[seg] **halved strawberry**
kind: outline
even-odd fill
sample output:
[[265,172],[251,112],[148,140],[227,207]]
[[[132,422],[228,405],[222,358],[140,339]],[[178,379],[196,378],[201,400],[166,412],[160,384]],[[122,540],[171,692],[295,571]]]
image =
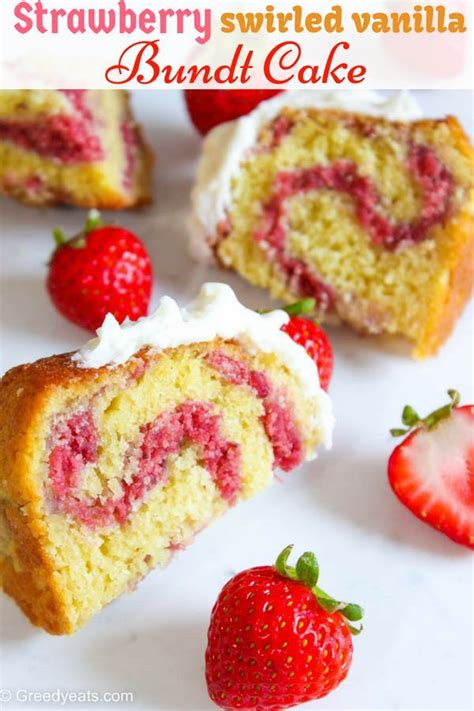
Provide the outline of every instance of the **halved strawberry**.
[[402,503],[419,518],[458,543],[474,549],[474,405],[459,406],[460,396],[455,390],[448,390],[451,402],[422,419],[409,405],[404,408],[402,420],[407,429],[395,429],[390,432],[395,436],[409,435],[393,451],[388,464],[388,476],[391,487]]

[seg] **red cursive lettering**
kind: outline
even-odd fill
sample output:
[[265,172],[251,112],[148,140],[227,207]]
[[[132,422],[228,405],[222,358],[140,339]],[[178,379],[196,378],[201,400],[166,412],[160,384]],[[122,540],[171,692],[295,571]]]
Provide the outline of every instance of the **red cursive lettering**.
[[[125,84],[135,79],[140,84],[149,84],[155,81],[158,77],[160,70],[158,64],[154,61],[159,53],[159,40],[152,40],[150,41],[142,41],[136,42],[126,47],[120,56],[118,63],[108,68],[105,74],[106,80],[112,84]],[[142,66],[146,67],[150,70],[147,74],[141,73]]]

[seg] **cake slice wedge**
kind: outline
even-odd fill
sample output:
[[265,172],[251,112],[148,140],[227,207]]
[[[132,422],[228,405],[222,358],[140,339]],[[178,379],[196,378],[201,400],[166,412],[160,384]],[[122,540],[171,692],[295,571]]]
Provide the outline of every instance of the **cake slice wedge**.
[[289,318],[282,310],[260,315],[241,306],[229,286],[207,283],[195,301],[184,310],[165,296],[153,316],[121,325],[108,315],[96,338],[79,352],[51,357],[12,369],[3,377],[0,392],[0,523],[0,570],[4,590],[14,598],[33,623],[54,634],[73,633],[111,600],[132,588],[152,568],[163,565],[199,531],[239,501],[257,494],[272,482],[275,467],[288,472],[314,456],[317,444],[330,444],[333,420],[329,398],[319,386],[317,368],[304,349],[279,329]]
[[449,335],[472,289],[474,236],[474,153],[458,119],[423,120],[412,96],[405,94],[387,98],[373,92],[307,92],[288,92],[262,104],[249,115],[216,128],[206,137],[193,193],[192,252],[200,259],[213,259],[288,303],[307,295],[317,299],[319,320],[345,323],[363,334],[399,334],[411,340],[416,358],[434,355]]
[[118,209],[138,206],[150,201],[152,155],[131,112],[128,95],[125,91],[49,90],[6,90],[0,92],[0,191],[28,204],[41,206],[62,203],[91,208]]

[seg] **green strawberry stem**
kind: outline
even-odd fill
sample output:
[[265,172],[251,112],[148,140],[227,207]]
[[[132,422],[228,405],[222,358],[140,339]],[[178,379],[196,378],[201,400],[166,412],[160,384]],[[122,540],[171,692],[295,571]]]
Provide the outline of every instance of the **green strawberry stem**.
[[75,249],[79,249],[86,246],[86,241],[85,237],[94,230],[102,226],[103,222],[99,211],[95,209],[89,210],[89,212],[82,232],[71,238],[67,236],[63,229],[58,227],[53,230],[53,237],[57,248],[59,248],[66,244],[70,247]]
[[[309,315],[314,313],[316,302],[314,298],[306,298],[301,300],[280,308],[280,310],[285,311],[288,315],[293,316]],[[257,310],[257,313],[264,314],[269,313],[273,310]]]
[[430,430],[437,426],[442,420],[446,419],[450,416],[453,409],[459,405],[461,398],[459,393],[454,388],[447,391],[451,402],[443,406],[434,411],[422,419],[415,410],[409,405],[405,406],[402,413],[402,423],[407,427],[403,428],[394,428],[390,430],[391,436],[398,437],[403,436],[410,433],[413,429],[422,428]]
[[315,298],[306,298],[301,300],[282,308],[288,315],[292,316],[296,316],[307,315],[313,313],[315,309],[316,303]]
[[362,618],[364,613],[362,607],[356,604],[339,601],[329,595],[317,585],[319,574],[319,566],[316,556],[310,552],[303,553],[297,561],[295,568],[288,565],[288,560],[294,545],[289,545],[281,552],[276,561],[275,566],[278,573],[283,576],[302,583],[312,591],[319,605],[329,613],[338,612],[343,618],[352,634],[359,634],[362,630],[362,625],[356,627],[351,624],[353,622],[359,622]]
[[64,231],[60,227],[53,229],[53,237],[57,247],[59,247],[66,243],[68,240],[67,236]]
[[103,225],[103,223],[100,212],[96,209],[92,209],[89,213],[84,227],[84,233],[87,234],[94,230]]

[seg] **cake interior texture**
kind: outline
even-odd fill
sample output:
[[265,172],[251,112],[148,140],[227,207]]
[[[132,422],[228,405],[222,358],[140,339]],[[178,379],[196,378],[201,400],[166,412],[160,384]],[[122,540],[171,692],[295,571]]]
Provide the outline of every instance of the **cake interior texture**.
[[3,378],[0,402],[3,422],[0,428],[1,450],[1,571],[4,590],[13,596],[32,622],[55,634],[73,633],[105,605],[137,584],[153,567],[166,565],[175,551],[187,545],[196,533],[240,500],[250,498],[272,483],[274,467],[289,471],[309,456],[322,437],[314,421],[314,405],[305,398],[300,381],[271,353],[246,354],[237,344],[217,339],[210,343],[174,348],[157,354],[145,349],[115,368],[82,369],[71,363],[69,356],[58,356],[14,369]]
[[400,123],[333,110],[285,109],[262,130],[258,144],[246,156],[232,182],[232,200],[213,245],[216,256],[223,265],[236,270],[252,283],[269,289],[273,296],[288,302],[307,295],[316,297],[320,319],[345,322],[362,333],[400,333],[415,343],[415,356],[422,357],[435,353],[448,334],[472,288],[474,218],[473,187],[474,164],[471,146],[456,119]]
[[0,190],[26,203],[36,205],[63,203],[87,207],[118,208],[135,206],[149,201],[152,158],[130,109],[128,94],[124,91],[50,90],[0,91]]

